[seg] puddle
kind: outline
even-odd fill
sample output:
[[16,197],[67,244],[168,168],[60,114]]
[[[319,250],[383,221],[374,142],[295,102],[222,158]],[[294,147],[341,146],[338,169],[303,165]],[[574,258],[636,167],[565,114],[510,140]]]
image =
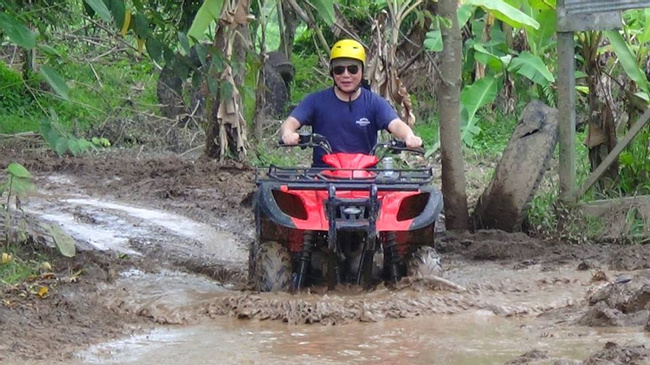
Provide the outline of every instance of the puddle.
[[650,337],[632,329],[600,332],[590,328],[573,327],[559,328],[547,333],[540,321],[529,318],[508,319],[482,311],[468,314],[388,321],[369,324],[354,323],[343,326],[289,326],[280,323],[264,322],[245,322],[228,318],[221,318],[199,326],[176,328],[161,328],[147,334],[95,346],[79,354],[79,364],[233,364],[244,363],[293,364],[316,363],[320,364],[359,363],[411,363],[472,365],[479,364],[500,364],[514,359],[532,349],[546,351],[551,365],[556,359],[582,360],[602,348],[607,340],[622,343],[647,343]]
[[[280,321],[239,320],[228,316],[209,317],[207,313],[212,305],[237,294],[208,280],[191,275],[169,272],[154,275],[137,272],[123,273],[115,286],[121,290],[106,288],[105,303],[110,306],[111,299],[126,311],[144,312],[158,321],[190,325],[161,327],[149,333],[97,345],[77,354],[77,364],[237,364],[241,363],[296,364],[313,363],[324,364],[355,363],[498,364],[510,361],[533,349],[545,352],[547,357],[534,364],[553,364],[559,359],[581,361],[602,348],[608,340],[630,346],[650,342],[650,335],[639,328],[611,328],[601,329],[571,325],[574,321],[537,315],[551,309],[568,308],[581,301],[592,288],[589,273],[560,268],[556,272],[548,273],[537,267],[517,271],[507,270],[497,264],[483,263],[464,270],[464,283],[469,289],[467,293],[453,294],[454,300],[430,302],[440,308],[428,308],[442,314],[431,314],[398,320],[385,318],[375,323],[362,323],[354,319],[342,325],[289,325]],[[342,311],[349,311],[360,302],[368,304],[367,310],[417,302],[416,308],[426,302],[426,298],[443,298],[451,295],[443,292],[378,290],[370,293],[331,293],[327,295],[307,294],[261,294],[255,303],[261,307],[266,303],[274,304],[281,310],[315,302],[314,308],[333,307],[343,302]],[[489,285],[478,285],[480,276],[495,278]],[[452,277],[463,274],[460,269],[451,273]]]
[[52,201],[34,198],[22,209],[28,213],[39,216],[47,221],[59,224],[77,240],[99,250],[109,250],[134,255],[141,254],[129,247],[129,240],[134,239],[160,241],[161,237],[176,237],[176,241],[182,240],[186,246],[197,246],[208,255],[218,255],[220,260],[240,263],[246,260],[247,254],[231,233],[218,230],[210,226],[179,215],[158,210],[143,208],[85,197],[76,197]]

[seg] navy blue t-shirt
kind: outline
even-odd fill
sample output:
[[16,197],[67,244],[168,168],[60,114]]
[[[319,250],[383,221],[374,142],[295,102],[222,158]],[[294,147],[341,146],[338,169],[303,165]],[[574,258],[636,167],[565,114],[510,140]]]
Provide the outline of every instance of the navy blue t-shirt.
[[[352,102],[342,101],[336,95],[333,87],[310,94],[301,101],[290,115],[300,122],[301,126],[309,124],[312,128],[312,133],[317,133],[326,137],[334,152],[361,153],[369,153],[376,143],[378,131],[388,128],[389,123],[398,117],[394,109],[384,98],[369,90],[362,88],[360,96]],[[313,167],[324,167],[328,166],[321,160],[325,152],[322,148],[315,148],[313,156]]]

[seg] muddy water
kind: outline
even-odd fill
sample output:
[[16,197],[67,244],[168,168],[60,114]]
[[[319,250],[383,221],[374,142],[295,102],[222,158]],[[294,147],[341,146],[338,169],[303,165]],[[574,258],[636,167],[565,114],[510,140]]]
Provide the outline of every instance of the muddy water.
[[[359,362],[364,363],[497,364],[512,360],[524,353],[536,349],[547,353],[537,364],[553,364],[557,359],[582,360],[609,341],[630,345],[648,343],[650,338],[641,328],[595,329],[573,325],[589,295],[608,283],[592,281],[592,273],[559,266],[550,271],[536,265],[520,268],[489,262],[446,262],[445,278],[463,286],[465,290],[434,290],[425,283],[416,282],[393,289],[381,288],[369,293],[347,290],[330,293],[318,291],[296,295],[241,292],[228,285],[201,276],[174,271],[144,272],[136,270],[119,273],[117,280],[97,288],[98,303],[119,312],[136,313],[159,323],[160,327],[151,332],[97,345],[78,353],[72,364],[221,364],[258,363],[283,364]],[[217,255],[223,260],[244,264],[247,252],[231,233],[167,212],[111,201],[102,201],[79,194],[56,199],[34,199],[24,208],[28,212],[59,224],[78,240],[87,243],[90,249],[108,249],[135,255],[142,253],[131,244],[134,239],[156,241],[168,246],[187,246],[203,254]],[[621,273],[607,272],[610,278]],[[552,314],[564,311],[570,314]]]
[[[284,364],[357,362],[362,363],[491,364],[499,364],[512,360],[534,348],[547,354],[538,364],[552,364],[558,360],[581,360],[601,348],[608,341],[627,344],[647,344],[650,337],[638,328],[598,329],[574,326],[569,318],[555,319],[537,316],[541,312],[569,307],[581,301],[586,292],[595,289],[589,282],[589,275],[562,270],[549,274],[535,267],[518,273],[493,265],[477,265],[464,274],[468,292],[456,295],[455,300],[447,302],[432,301],[438,312],[455,313],[422,316],[403,319],[386,319],[370,324],[353,320],[333,326],[309,325],[291,325],[278,321],[243,320],[225,316],[208,316],[209,308],[236,294],[210,280],[192,275],[173,272],[150,274],[135,271],[123,273],[115,284],[99,288],[105,305],[119,307],[123,310],[139,312],[161,323],[180,325],[162,327],[149,333],[98,345],[79,353],[76,364],[138,364],[257,363]],[[337,294],[321,295],[304,293],[299,295],[275,294],[260,295],[261,299],[273,302],[335,302],[343,299],[348,303],[387,301],[392,305],[418,298],[449,297],[450,293],[417,290],[390,291],[381,289],[369,294]],[[495,279],[488,285],[477,285],[471,278],[491,276]],[[517,280],[502,279],[509,275]]]
[[648,339],[636,332],[621,330],[617,332],[598,332],[589,328],[564,328],[549,335],[540,323],[532,319],[507,319],[484,312],[470,314],[389,321],[369,324],[355,323],[342,326],[289,326],[275,322],[243,322],[236,319],[220,318],[198,326],[160,329],[147,334],[96,346],[80,354],[79,364],[231,364],[246,363],[291,364],[317,363],[321,364],[354,363],[404,364],[409,363],[434,364],[500,364],[514,359],[532,349],[546,351],[548,358],[539,363],[552,364],[558,359],[573,360],[583,359],[603,346],[606,341],[646,343]]

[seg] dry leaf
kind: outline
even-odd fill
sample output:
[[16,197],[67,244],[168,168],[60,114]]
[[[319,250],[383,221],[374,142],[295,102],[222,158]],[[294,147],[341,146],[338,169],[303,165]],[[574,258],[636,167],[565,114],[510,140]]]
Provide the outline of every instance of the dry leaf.
[[48,294],[49,290],[50,289],[46,286],[43,286],[38,290],[37,295],[42,298],[46,296]]
[[52,267],[50,263],[48,262],[43,262],[42,264],[42,268],[46,270],[51,271],[52,269]]
[[10,262],[12,260],[12,256],[10,254],[6,253],[2,253],[2,257],[1,260],[2,264],[6,264]]

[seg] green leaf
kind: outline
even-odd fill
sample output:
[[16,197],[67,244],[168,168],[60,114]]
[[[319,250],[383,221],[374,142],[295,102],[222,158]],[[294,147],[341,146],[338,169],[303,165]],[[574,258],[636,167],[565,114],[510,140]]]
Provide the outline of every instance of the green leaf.
[[123,0],[108,0],[108,7],[117,27],[120,29],[123,27],[125,19],[125,12],[126,14],[125,4]]
[[514,72],[523,76],[540,85],[548,85],[556,80],[541,58],[527,51],[523,51],[519,56],[512,59],[508,68],[509,71]]
[[148,36],[146,40],[146,48],[149,55],[154,61],[159,62],[162,58],[163,49],[163,45],[161,41],[156,38],[152,36]]
[[334,0],[312,0],[305,2],[310,2],[316,9],[318,13],[319,17],[325,21],[327,25],[331,25],[335,23],[336,19],[334,8]]
[[6,169],[7,172],[15,177],[27,179],[32,179],[33,177],[26,168],[21,165],[22,164],[14,163],[10,163]]
[[87,4],[105,21],[110,23],[113,19],[109,10],[106,6],[106,4],[101,0],[84,0],[86,4]]
[[201,65],[206,65],[207,63],[207,52],[206,47],[202,44],[197,42],[194,46],[197,53],[197,55],[201,63]]
[[148,38],[147,37],[149,33],[149,24],[147,19],[143,14],[139,13],[135,15],[134,14],[133,20],[134,18],[133,28],[135,33],[138,38],[143,39],[143,40]]
[[474,84],[464,87],[460,95],[461,106],[467,111],[467,119],[464,121],[466,126],[472,126],[476,112],[482,107],[493,102],[496,98],[497,92],[497,83],[496,79],[490,76],[488,76],[475,82]]
[[443,50],[443,43],[440,29],[437,29],[426,33],[426,37],[424,43],[424,47],[429,51],[435,52],[439,52]]
[[482,64],[490,67],[494,72],[498,73],[502,72],[505,66],[501,58],[490,52],[481,44],[475,43],[472,48],[478,52],[474,56],[478,62]]
[[179,42],[185,54],[189,54],[190,52],[190,45],[189,40],[186,34],[182,32],[179,31],[177,34],[178,36]]
[[79,144],[77,140],[72,138],[68,140],[67,147],[70,152],[73,156],[77,156],[78,155],[82,152]]
[[557,9],[556,8],[556,0],[528,0],[532,8],[539,10]]
[[480,108],[491,103],[496,99],[497,91],[497,80],[491,76],[487,76],[471,85],[465,86],[461,92],[460,98],[462,110],[461,111],[461,125],[462,129],[461,138],[464,143],[471,147],[474,143],[474,135],[480,133],[481,129],[475,125],[476,121],[475,115]]
[[[95,149],[94,144],[87,140],[82,138],[83,139],[78,139],[77,142],[79,146],[81,152],[86,152],[91,149]],[[100,144],[102,143],[100,139]]]
[[604,33],[608,38],[618,58],[621,65],[627,74],[636,84],[640,88],[646,93],[650,93],[650,86],[645,74],[641,68],[636,62],[636,57],[630,49],[620,33],[617,31],[605,31]]
[[458,17],[459,27],[462,28],[472,16],[476,10],[475,6],[468,4],[462,4],[458,9],[457,13]]
[[621,164],[622,165],[626,165],[628,166],[633,165],[634,161],[633,156],[628,152],[622,152],[619,157],[619,161]]
[[36,189],[31,179],[19,178],[9,179],[7,186],[4,188],[7,188],[15,194],[19,196],[23,196],[30,192],[36,191]]
[[40,67],[40,72],[48,83],[55,91],[61,97],[66,100],[69,100],[69,88],[65,81],[59,75],[55,70],[48,66],[44,65]]
[[59,51],[52,47],[46,44],[37,44],[38,48],[45,53],[53,56],[62,57],[62,55]]
[[0,15],[0,30],[3,30],[7,35],[11,41],[17,45],[26,49],[33,49],[36,45],[36,38],[34,33],[22,22],[11,17],[3,11]]
[[648,93],[641,91],[639,91],[634,94],[634,95],[646,101],[646,102],[650,102],[650,96]]
[[205,0],[195,16],[191,26],[187,34],[192,44],[196,41],[203,39],[205,33],[212,21],[218,19],[220,16],[224,0]]
[[84,10],[88,16],[88,17],[92,18],[97,13],[85,2],[83,2],[83,6]]
[[76,251],[75,240],[67,233],[63,229],[57,225],[46,225],[47,228],[54,241],[55,245],[61,254],[66,257],[75,257]]
[[644,11],[645,19],[645,25],[643,33],[638,36],[638,40],[642,43],[646,43],[650,42],[650,8],[646,8]]
[[48,143],[53,150],[56,150],[57,141],[61,138],[62,138],[61,134],[55,129],[51,129],[45,138]]
[[525,26],[527,40],[533,54],[539,55],[555,43],[554,38],[557,28],[556,19],[557,19],[554,8],[536,13],[535,19],[540,23],[539,29],[535,29],[529,26]]
[[526,25],[535,29],[539,28],[539,23],[534,19],[502,0],[468,0],[464,4],[479,6],[490,12],[498,19],[510,25],[514,28],[520,28]]
[[60,137],[56,142],[55,147],[54,145],[54,150],[57,154],[57,155],[61,157],[62,156],[68,151],[68,139],[64,137]]

